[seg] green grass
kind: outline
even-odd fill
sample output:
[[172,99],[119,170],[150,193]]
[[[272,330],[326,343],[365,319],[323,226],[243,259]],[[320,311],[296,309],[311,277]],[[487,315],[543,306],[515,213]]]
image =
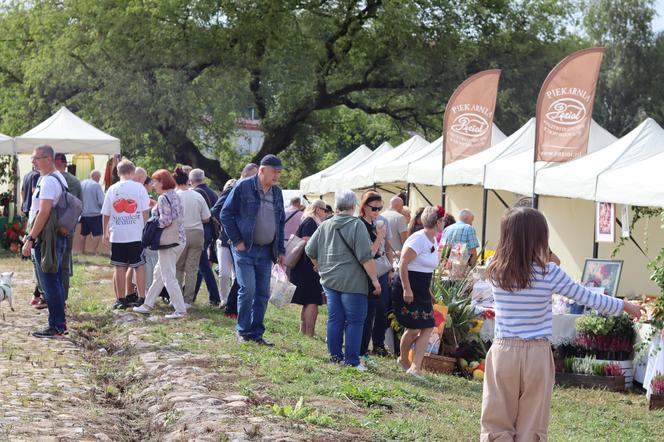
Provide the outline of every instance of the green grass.
[[[299,309],[294,306],[284,309],[269,307],[266,319],[266,338],[276,343],[273,349],[247,344],[238,345],[235,341],[234,321],[224,318],[218,309],[202,305],[208,294],[199,293],[199,305],[195,306],[185,320],[170,322],[143,321],[138,323],[149,330],[149,338],[153,343],[193,353],[200,359],[212,362],[207,369],[234,375],[237,392],[249,396],[255,405],[253,412],[257,415],[277,416],[303,424],[343,430],[361,439],[384,440],[438,440],[461,441],[478,439],[482,394],[482,386],[479,382],[446,375],[427,375],[425,383],[413,380],[397,369],[393,359],[376,358],[376,369],[368,373],[359,373],[329,363],[324,337],[325,332],[326,308],[321,308],[317,328],[318,338],[309,338],[299,335]],[[635,440],[654,441],[664,440],[664,411],[648,412],[646,398],[642,394],[554,388],[550,440],[611,441]],[[91,334],[99,323],[113,331],[108,322],[112,316],[109,307],[113,303],[112,285],[98,282],[110,275],[110,270],[91,267],[107,264],[107,258],[86,258],[86,263],[76,265],[70,304],[71,310],[81,318],[77,326]],[[159,312],[165,314],[170,310],[159,301]],[[116,394],[113,384],[109,383],[108,395]],[[98,377],[104,383],[103,372]]]

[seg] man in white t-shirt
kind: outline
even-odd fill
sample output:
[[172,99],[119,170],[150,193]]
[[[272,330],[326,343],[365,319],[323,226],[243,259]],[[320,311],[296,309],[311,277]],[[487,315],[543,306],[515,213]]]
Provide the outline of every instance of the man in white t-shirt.
[[[113,307],[117,309],[125,309],[131,305],[141,305],[145,297],[145,286],[144,257],[142,243],[142,231],[148,216],[149,204],[149,197],[143,185],[132,180],[135,170],[135,165],[130,161],[125,159],[118,163],[117,170],[120,181],[111,186],[107,191],[102,208],[104,231],[104,244],[111,245],[111,263],[114,267],[114,286],[117,300]],[[126,283],[131,267],[135,271],[138,299],[128,299]]]
[[[62,279],[62,266],[63,258],[67,244],[67,237],[59,234],[54,222],[48,222],[51,215],[63,192],[67,188],[66,179],[55,169],[53,148],[47,144],[36,147],[31,158],[33,165],[41,174],[32,195],[32,202],[29,214],[29,232],[25,239],[22,251],[24,256],[32,255],[38,279],[45,296],[49,312],[48,325],[46,329],[34,332],[33,336],[41,338],[58,338],[67,334],[67,330],[64,306],[64,289]],[[55,242],[55,256],[50,255],[52,249],[47,245]],[[42,250],[42,243],[47,244]]]

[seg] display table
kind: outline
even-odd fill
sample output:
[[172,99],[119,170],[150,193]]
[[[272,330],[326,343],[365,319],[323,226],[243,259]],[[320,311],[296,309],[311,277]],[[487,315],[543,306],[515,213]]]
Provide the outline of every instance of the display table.
[[647,349],[637,353],[634,362],[634,379],[638,382],[642,383],[643,387],[647,392],[648,398],[651,393],[651,381],[654,376],[660,374],[664,374],[664,353],[661,348],[661,339],[662,337],[660,333],[655,334],[653,327],[648,324],[642,324],[639,328],[637,338],[637,344],[650,338],[650,343]]
[[[583,315],[569,314],[554,314],[552,322],[552,344],[557,345],[573,340],[576,336],[576,319]],[[494,318],[489,320],[485,320],[479,332],[480,336],[483,341],[492,341],[494,337],[494,330],[495,322]]]

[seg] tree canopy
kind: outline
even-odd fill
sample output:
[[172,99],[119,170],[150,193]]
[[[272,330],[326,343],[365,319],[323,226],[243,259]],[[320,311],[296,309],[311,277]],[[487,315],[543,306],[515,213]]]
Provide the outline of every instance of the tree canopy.
[[[496,123],[509,134],[533,115],[537,92],[549,69],[567,53],[614,34],[620,15],[602,14],[611,8],[599,1],[586,6],[598,12],[585,17],[586,36],[577,36],[569,32],[574,3],[551,1],[470,0],[465,2],[438,0],[251,0],[40,0],[8,4],[0,15],[4,36],[0,41],[0,131],[20,134],[64,104],[92,123],[120,138],[126,155],[149,167],[168,166],[178,162],[202,168],[217,185],[236,175],[243,162],[281,151],[290,168],[286,181],[296,186],[299,178],[333,162],[363,142],[376,144],[416,131],[433,140],[440,135],[444,104],[456,86],[473,72],[488,68],[503,68]],[[251,157],[238,154],[234,145],[238,120],[249,107],[257,112],[266,139],[260,151]],[[631,79],[622,79],[620,69],[631,69],[628,75],[643,75],[644,67],[631,67],[634,47],[663,52],[651,33],[628,43],[611,64],[617,83],[606,79],[604,96]],[[647,12],[651,1],[629,0]],[[617,126],[629,123],[606,115]],[[639,17],[624,9],[642,23],[648,14]]]

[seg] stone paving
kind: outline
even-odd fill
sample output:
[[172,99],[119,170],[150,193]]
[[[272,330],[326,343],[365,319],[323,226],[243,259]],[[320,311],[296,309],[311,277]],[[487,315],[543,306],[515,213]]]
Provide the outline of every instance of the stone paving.
[[[0,304],[0,441],[144,441],[220,441],[359,440],[359,436],[272,416],[255,416],[255,400],[239,394],[237,374],[219,370],[219,359],[212,361],[167,345],[158,347],[150,343],[148,323],[131,312],[114,312],[114,342],[121,343],[120,347],[112,349],[83,348],[82,329],[76,339],[38,339],[31,336],[31,332],[47,324],[47,310],[37,310],[29,304],[33,285],[28,263],[15,272],[13,282],[15,311],[11,312],[7,303]],[[126,389],[111,391],[112,386],[94,384],[119,365],[127,368],[124,380]],[[85,271],[95,272],[95,266],[88,266]],[[70,329],[75,329],[77,324],[70,319]],[[108,268],[98,267],[98,271],[108,273]],[[119,373],[109,373],[112,378]]]
[[105,413],[94,401],[95,390],[88,380],[89,366],[82,356],[82,350],[67,339],[38,339],[31,336],[32,331],[47,326],[47,310],[36,310],[29,303],[33,286],[32,274],[26,271],[29,267],[15,273],[13,278],[14,312],[10,311],[8,304],[4,301],[0,306],[0,440],[27,441],[110,440],[103,430],[111,416],[104,422],[98,417]]

